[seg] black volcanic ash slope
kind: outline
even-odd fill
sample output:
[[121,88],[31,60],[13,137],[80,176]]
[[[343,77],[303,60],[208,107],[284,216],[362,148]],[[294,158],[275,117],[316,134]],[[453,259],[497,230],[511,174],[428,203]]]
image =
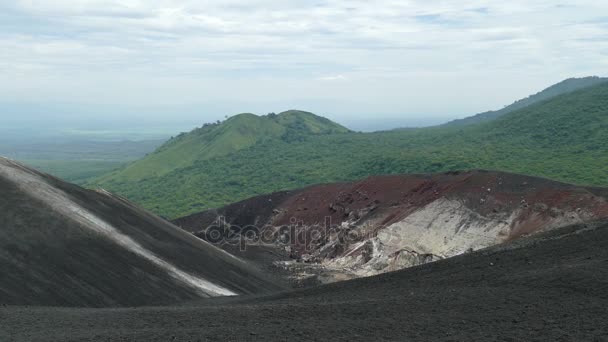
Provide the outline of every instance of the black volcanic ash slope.
[[531,238],[524,238],[513,243],[397,272],[288,293],[256,298],[225,298],[207,299],[179,307],[156,307],[125,309],[0,308],[0,340],[23,341],[229,341],[528,341],[604,341],[608,333],[608,267],[608,224],[568,227]]
[[182,231],[171,224],[109,193],[89,191],[37,172],[4,158],[0,158],[0,270],[0,304],[19,305],[105,306],[147,305],[169,303],[203,297],[256,293],[279,290],[281,287],[246,263]]

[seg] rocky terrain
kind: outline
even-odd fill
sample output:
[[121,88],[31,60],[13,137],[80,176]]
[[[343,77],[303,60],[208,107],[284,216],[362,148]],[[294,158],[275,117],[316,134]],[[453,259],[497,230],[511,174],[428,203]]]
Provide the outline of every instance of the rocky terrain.
[[585,223],[608,217],[607,189],[574,186],[539,178],[500,172],[470,171],[430,175],[374,176],[358,182],[318,185],[299,190],[256,197],[215,210],[211,210],[175,220],[176,225],[268,269],[278,265],[294,273],[296,282],[316,281],[329,282],[384,273],[464,254],[538,233],[574,224]]
[[171,306],[110,309],[91,309],[40,307],[0,307],[0,341],[337,341],[604,341],[608,335],[608,290],[608,223],[599,223],[567,227],[514,241],[507,244],[396,272],[297,291],[264,296],[229,297],[205,299]]
[[163,304],[206,297],[272,292],[282,289],[281,285],[249,264],[181,230],[169,223],[121,198],[104,191],[90,191],[61,181],[4,158],[0,158],[0,270],[0,305],[27,305],[105,307]]

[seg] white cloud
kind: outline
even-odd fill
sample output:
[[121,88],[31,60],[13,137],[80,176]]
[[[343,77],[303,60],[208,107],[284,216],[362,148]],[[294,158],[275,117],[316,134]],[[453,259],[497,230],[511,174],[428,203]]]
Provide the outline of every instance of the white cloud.
[[325,81],[340,81],[348,79],[343,75],[330,75],[328,76],[319,77],[318,80]]
[[90,102],[141,103],[193,103],[211,99],[219,103],[237,98],[242,102],[264,101],[270,106],[287,101],[317,107],[329,100],[339,103],[330,110],[340,113],[363,113],[367,111],[454,116],[497,107],[567,77],[603,73],[606,65],[608,19],[599,14],[608,12],[608,3],[588,0],[564,0],[560,5],[545,0],[481,1],[404,0],[356,1],[321,0],[316,2],[255,0],[53,0],[0,0],[0,56],[0,68],[4,76],[0,84],[0,101],[66,99]]

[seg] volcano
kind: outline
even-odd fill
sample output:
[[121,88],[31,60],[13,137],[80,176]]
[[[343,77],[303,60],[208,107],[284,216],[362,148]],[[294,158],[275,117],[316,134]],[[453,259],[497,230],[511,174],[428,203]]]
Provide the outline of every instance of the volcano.
[[[575,224],[582,224],[608,218],[608,189],[570,185],[540,178],[501,172],[474,170],[439,174],[373,176],[357,182],[324,184],[293,191],[282,192],[256,197],[218,209],[203,212],[175,220],[175,224],[205,239],[220,227],[227,239],[240,239],[239,243],[223,243],[227,250],[259,264],[281,264],[296,272],[295,278],[302,281],[317,273],[321,282],[329,282],[384,273],[456,256],[518,239],[526,236]],[[301,272],[302,260],[307,266]]]
[[247,263],[181,230],[164,220],[123,199],[102,190],[90,191],[38,172],[3,157],[0,161],[0,211],[2,220],[0,227],[0,305],[34,305],[104,307],[163,304],[208,297],[271,292],[282,289],[280,285]]
[[608,334],[608,298],[606,288],[608,281],[608,222],[569,226],[516,240],[503,245],[395,272],[295,291],[258,296],[209,298],[166,306],[110,309],[57,308],[53,307],[0,307],[0,340],[17,341],[274,341],[587,341],[602,341]]

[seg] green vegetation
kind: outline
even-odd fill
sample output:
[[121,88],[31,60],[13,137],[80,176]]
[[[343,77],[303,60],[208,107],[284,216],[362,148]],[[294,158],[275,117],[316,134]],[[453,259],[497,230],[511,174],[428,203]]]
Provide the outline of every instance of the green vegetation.
[[78,184],[82,184],[91,179],[120,168],[124,166],[125,162],[118,161],[92,160],[21,160],[22,163],[36,169],[63,179],[72,183]]
[[106,174],[146,155],[146,153],[152,152],[164,141],[158,140],[130,141],[105,141],[75,140],[57,141],[53,139],[48,140],[4,143],[0,146],[0,154],[16,160],[42,171],[74,183],[81,184],[90,179]]
[[247,113],[234,116],[221,123],[206,124],[202,127],[198,128],[187,134],[183,133],[171,139],[154,153],[136,162],[129,165],[124,169],[101,178],[102,183],[106,180],[132,181],[144,178],[159,177],[176,170],[194,165],[195,161],[208,160],[224,156],[269,140],[279,140],[302,141],[309,136],[347,132],[349,130],[327,119],[307,112],[297,111],[288,111],[279,115],[271,114],[262,117]]
[[545,101],[555,97],[586,88],[595,86],[608,81],[608,78],[592,77],[586,77],[584,78],[571,78],[554,85],[538,93],[516,102],[499,110],[482,113],[462,119],[452,121],[445,124],[447,126],[464,126],[494,120],[506,114],[522,109],[531,105]]
[[[599,85],[563,95],[512,112],[492,121],[466,126],[449,126],[370,133],[350,132],[322,118],[297,112],[259,118],[249,115],[240,115],[220,124],[201,128],[170,141],[149,157],[91,183],[123,195],[166,217],[173,218],[208,208],[216,207],[255,195],[318,183],[353,180],[376,174],[439,172],[451,170],[479,168],[508,171],[545,177],[578,184],[608,185],[608,83]],[[138,165],[143,162],[148,168],[183,161],[179,158],[187,158],[189,162],[167,168],[159,175]],[[181,152],[180,145],[187,146],[187,151]],[[139,176],[132,170],[143,170]],[[168,151],[178,156],[169,158]]]

